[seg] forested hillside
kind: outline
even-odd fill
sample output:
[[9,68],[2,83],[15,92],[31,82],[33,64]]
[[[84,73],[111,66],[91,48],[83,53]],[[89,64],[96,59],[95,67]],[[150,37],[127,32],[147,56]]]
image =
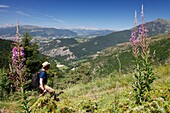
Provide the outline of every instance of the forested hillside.
[[[76,71],[70,71],[70,73],[68,73],[68,82],[78,82],[78,80],[80,80],[79,82],[84,82],[86,78],[88,80],[86,81],[93,79],[97,77],[105,77],[111,75],[109,74],[118,73],[128,73],[133,71],[134,67],[134,58],[132,54],[131,47],[130,43],[129,42],[125,43],[122,43],[117,45],[103,50],[99,53],[93,55],[87,59],[86,60],[83,64],[82,62],[80,67],[77,67]],[[155,50],[154,66],[160,65],[165,63],[165,62],[170,56],[170,34],[161,34],[156,36],[150,37],[147,39],[150,44],[151,55],[152,53],[153,55]],[[84,72],[84,76],[83,74]],[[83,75],[83,79],[82,77]]]
[[11,53],[12,41],[4,40],[0,39],[0,65],[1,69],[3,66],[4,68],[8,67],[9,63],[10,57],[9,57]]

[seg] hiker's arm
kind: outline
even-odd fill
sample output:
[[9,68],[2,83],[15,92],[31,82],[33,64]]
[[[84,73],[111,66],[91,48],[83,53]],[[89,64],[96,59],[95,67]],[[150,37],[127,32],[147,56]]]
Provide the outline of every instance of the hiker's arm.
[[40,88],[43,90],[45,90],[43,83],[43,78],[40,78]]

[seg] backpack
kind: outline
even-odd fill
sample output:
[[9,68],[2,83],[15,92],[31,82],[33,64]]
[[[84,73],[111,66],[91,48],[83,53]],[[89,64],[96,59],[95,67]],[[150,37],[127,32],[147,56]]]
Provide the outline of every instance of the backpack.
[[32,80],[32,85],[35,89],[36,88],[39,86],[39,76],[40,72],[37,72],[33,75]]

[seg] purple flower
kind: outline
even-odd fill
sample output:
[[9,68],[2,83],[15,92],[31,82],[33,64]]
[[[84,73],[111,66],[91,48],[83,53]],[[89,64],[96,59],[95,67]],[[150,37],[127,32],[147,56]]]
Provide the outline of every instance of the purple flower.
[[12,51],[14,54],[14,52],[18,51],[17,47],[13,47]]
[[139,45],[139,38],[137,38],[137,26],[136,28],[137,24],[137,12],[135,10],[134,23],[134,27],[132,31],[130,40],[129,40],[134,48],[138,47]]
[[27,58],[22,58],[21,60],[23,63],[26,59]]
[[10,68],[14,68],[16,73],[15,74],[15,78],[16,78],[18,79],[19,77],[19,81],[15,81],[17,82],[17,85],[14,80],[15,85],[16,84],[16,88],[21,87],[21,92],[24,93],[23,91],[23,87],[25,80],[25,74],[24,72],[25,68],[24,64],[25,65],[24,61],[26,60],[24,57],[24,47],[21,46],[22,41],[19,33],[18,23],[17,22],[17,27],[15,39],[13,44],[15,45],[12,50],[12,65],[14,65]]
[[140,41],[139,38],[136,38],[133,42],[133,44],[137,47],[140,45],[139,42]]
[[141,25],[139,28],[139,35],[142,35],[143,33]]
[[23,51],[24,49],[24,47],[20,47],[20,50]]
[[[24,48],[22,47],[16,47],[20,45],[18,44],[17,46],[17,43],[15,47],[13,47],[12,52],[13,53],[12,58],[12,62],[13,60],[12,64],[17,65],[17,63],[21,62],[20,63],[26,60],[27,59],[23,58],[25,54],[24,54],[23,50],[24,52]],[[20,58],[20,61],[19,60]]]
[[130,42],[134,42],[132,41],[135,40],[135,34],[132,30],[130,41]]
[[136,32],[132,31],[130,41],[132,45],[133,46],[134,46],[138,47],[139,45],[139,38],[137,38],[135,33]]
[[15,64],[19,62],[19,61],[15,59],[14,58],[12,63]]
[[24,56],[25,55],[21,50],[20,52],[20,56]]

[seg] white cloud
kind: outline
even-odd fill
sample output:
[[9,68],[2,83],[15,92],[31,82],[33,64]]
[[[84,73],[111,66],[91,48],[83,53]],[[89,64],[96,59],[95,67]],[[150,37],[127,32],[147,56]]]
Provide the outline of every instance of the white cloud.
[[32,16],[28,14],[21,11],[17,11],[15,12],[23,16],[32,17]]
[[11,6],[4,5],[0,5],[0,8],[9,8]]
[[47,17],[52,18],[54,17],[46,14],[44,15]]
[[55,21],[60,22],[58,23],[66,24],[63,20],[59,19],[57,19],[53,17],[52,19]]
[[50,18],[55,21],[59,23],[67,25],[63,20],[55,18],[54,16],[49,15],[45,14],[46,17]]

